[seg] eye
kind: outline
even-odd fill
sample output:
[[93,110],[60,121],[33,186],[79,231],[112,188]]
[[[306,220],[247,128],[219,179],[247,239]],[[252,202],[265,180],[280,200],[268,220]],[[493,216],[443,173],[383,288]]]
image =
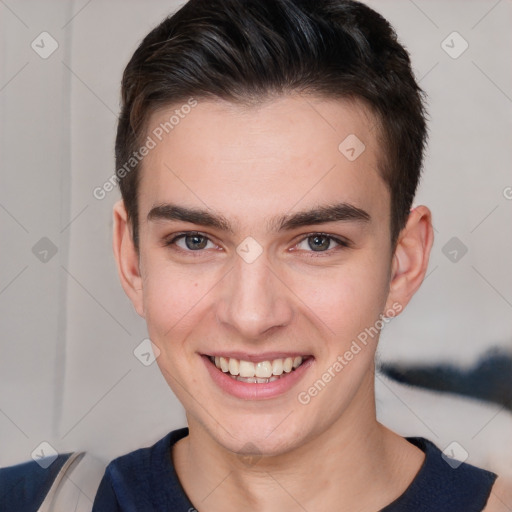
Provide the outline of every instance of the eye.
[[[192,251],[197,252],[201,251],[207,248],[215,248],[216,246],[208,237],[198,232],[185,232],[172,237],[171,239],[165,242],[165,246],[169,246],[176,245],[180,249],[188,252]],[[208,247],[208,243],[212,244]]]
[[[174,248],[178,250],[190,253],[199,253],[206,249],[214,249],[219,247],[211,241],[209,237],[199,232],[191,232],[184,232],[172,235],[169,239],[164,241],[164,246]],[[306,252],[323,253],[331,253],[337,249],[347,248],[351,246],[350,242],[324,233],[313,233],[303,238],[293,249],[298,249]]]
[[321,253],[330,252],[335,249],[336,246],[341,247],[349,247],[350,245],[347,241],[322,233],[315,233],[309,235],[296,245],[295,247],[301,250],[305,250],[308,252],[314,252]]

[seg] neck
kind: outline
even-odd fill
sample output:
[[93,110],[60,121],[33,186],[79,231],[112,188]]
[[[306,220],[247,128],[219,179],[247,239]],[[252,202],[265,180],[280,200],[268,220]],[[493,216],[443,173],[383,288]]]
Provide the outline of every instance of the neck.
[[189,436],[178,442],[173,451],[174,463],[183,488],[197,509],[209,512],[229,512],[242,509],[269,512],[287,510],[304,510],[373,511],[381,509],[403,493],[419,469],[424,459],[424,453],[376,421],[373,375],[369,375],[368,381],[361,387],[349,406],[335,423],[295,449],[278,456],[263,456],[253,459],[244,459],[220,446],[201,425],[189,418]]

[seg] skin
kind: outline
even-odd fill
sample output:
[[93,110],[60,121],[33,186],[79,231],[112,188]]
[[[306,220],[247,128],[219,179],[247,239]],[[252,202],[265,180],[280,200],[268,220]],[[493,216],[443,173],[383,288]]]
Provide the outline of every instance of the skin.
[[[286,95],[247,108],[223,101],[203,100],[144,158],[139,193],[140,254],[134,248],[123,201],[114,206],[114,251],[123,288],[147,324],[149,336],[160,352],[157,362],[167,382],[186,409],[190,435],[175,445],[172,456],[180,481],[195,507],[202,511],[228,511],[244,509],[259,511],[305,510],[375,511],[387,505],[405,491],[423,463],[424,453],[376,421],[374,390],[374,359],[377,335],[305,406],[296,399],[299,392],[307,390],[348,349],[359,334],[395,307],[405,308],[425,277],[433,236],[430,210],[422,205],[412,210],[393,253],[389,228],[390,194],[377,169],[381,156],[374,117],[358,102]],[[226,350],[236,350],[252,354],[291,351],[314,356],[313,364],[292,390],[272,399],[241,400],[225,393],[213,383],[201,356]],[[303,226],[283,233],[269,230],[268,219],[342,201],[367,211],[370,222],[341,221]],[[152,208],[165,202],[220,214],[233,225],[233,232],[189,222],[146,218]],[[349,134],[355,134],[365,145],[364,153],[351,162],[337,148]],[[198,231],[208,239],[206,248],[192,251],[183,238],[166,247],[165,242],[184,231]],[[248,264],[235,250],[248,235],[257,241],[263,252],[254,262]],[[327,251],[315,252],[309,244],[311,233],[323,233],[349,241],[348,248],[331,241]],[[152,115],[148,131],[170,117],[175,105]]]

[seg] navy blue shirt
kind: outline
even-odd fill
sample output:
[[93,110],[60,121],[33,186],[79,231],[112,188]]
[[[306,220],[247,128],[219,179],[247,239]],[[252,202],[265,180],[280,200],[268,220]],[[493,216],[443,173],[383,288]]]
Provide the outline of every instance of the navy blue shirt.
[[57,478],[67,463],[72,461],[72,457],[77,459],[83,455],[76,456],[72,453],[59,454],[55,459],[49,457],[31,461],[0,469],[0,512],[33,512],[39,510]]
[[[114,460],[107,466],[93,505],[93,512],[142,512],[149,511],[195,512],[196,510],[183,490],[173,465],[171,453],[173,445],[188,434],[188,427],[171,432],[151,447],[137,450]],[[423,438],[406,438],[426,454],[424,462],[417,475],[403,494],[392,503],[384,508],[381,512],[481,512],[485,506],[496,477],[494,473],[463,463],[455,469],[443,459],[442,452],[431,442]]]

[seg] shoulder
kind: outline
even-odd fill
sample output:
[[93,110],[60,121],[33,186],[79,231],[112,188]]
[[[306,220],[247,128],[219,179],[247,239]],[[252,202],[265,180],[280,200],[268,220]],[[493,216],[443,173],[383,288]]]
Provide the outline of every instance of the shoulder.
[[[486,504],[490,503],[490,496],[496,482],[496,474],[486,470],[455,459],[452,454],[445,454],[433,443],[423,438],[406,438],[411,442],[424,451],[426,455],[424,463],[417,475],[399,501],[392,505],[401,505],[395,510],[415,510],[419,511],[448,510],[460,510],[466,512],[474,512],[486,510],[486,512],[501,512],[501,509],[485,509]],[[390,508],[389,512],[394,512],[395,508]],[[511,512],[508,508],[502,512]]]
[[93,512],[125,510],[186,510],[192,508],[181,487],[172,462],[171,448],[176,442],[188,434],[188,428],[182,428],[171,432],[150,447],[136,450],[113,460],[107,467],[102,481],[95,497]]
[[114,479],[122,476],[124,480],[131,475],[137,476],[139,479],[160,464],[166,459],[170,446],[174,443],[174,439],[179,431],[172,431],[151,446],[138,449],[118,457],[111,461],[105,470],[105,474]]
[[127,506],[133,508],[140,498],[141,491],[148,487],[147,483],[150,478],[151,466],[150,461],[156,445],[151,447],[139,449],[118,457],[111,461],[107,466],[96,493],[93,506],[93,512],[114,511],[122,510]]
[[[116,458],[109,463],[105,470],[103,478],[97,491],[95,502],[99,506],[92,510],[110,510],[105,504],[116,503],[122,507],[126,506],[131,510],[137,503],[137,510],[148,510],[148,505],[158,493],[165,494],[165,485],[177,481],[172,463],[171,448],[177,441],[188,434],[188,428],[182,428],[169,433],[150,447],[141,448]],[[112,505],[111,510],[117,510]]]
[[506,479],[502,477],[498,477],[491,491],[486,507],[484,508],[484,512],[509,512],[512,508],[512,479]]

